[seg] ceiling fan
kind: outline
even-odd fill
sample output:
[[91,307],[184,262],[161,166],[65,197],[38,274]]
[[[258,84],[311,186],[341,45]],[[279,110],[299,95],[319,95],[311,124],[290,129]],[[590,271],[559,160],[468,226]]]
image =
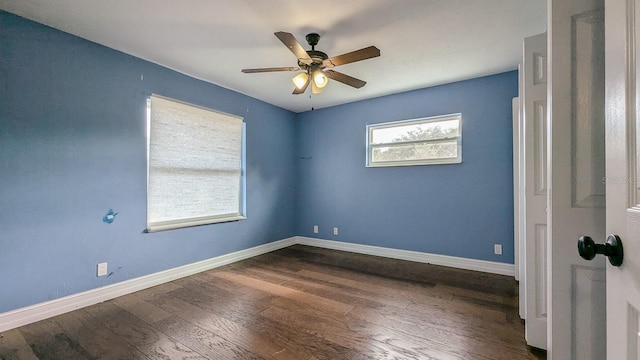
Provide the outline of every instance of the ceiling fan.
[[314,50],[320,38],[320,34],[314,33],[306,34],[306,39],[312,50],[306,51],[291,33],[284,32],[280,31],[273,34],[298,58],[298,67],[281,67],[246,69],[242,69],[242,73],[253,73],[303,70],[304,72],[297,75],[292,79],[295,86],[293,94],[303,94],[311,82],[313,94],[319,94],[327,84],[329,78],[334,80],[356,88],[362,88],[367,82],[330,69],[334,67],[363,60],[380,56],[380,50],[374,46],[370,46],[362,49],[329,58],[327,54],[321,51]]

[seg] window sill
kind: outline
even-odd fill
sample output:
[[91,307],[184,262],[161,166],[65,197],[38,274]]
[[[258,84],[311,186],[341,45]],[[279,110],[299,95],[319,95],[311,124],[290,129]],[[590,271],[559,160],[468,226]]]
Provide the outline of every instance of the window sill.
[[228,216],[211,218],[186,219],[178,221],[171,221],[161,222],[150,224],[149,223],[145,231],[145,232],[149,233],[183,228],[206,225],[228,222],[232,222],[246,219],[246,217],[241,215],[236,215],[232,216]]

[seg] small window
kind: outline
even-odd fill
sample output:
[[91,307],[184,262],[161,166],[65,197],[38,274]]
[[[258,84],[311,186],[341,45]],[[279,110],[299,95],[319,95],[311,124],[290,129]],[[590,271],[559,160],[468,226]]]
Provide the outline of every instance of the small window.
[[147,229],[148,232],[244,219],[245,197],[244,134],[245,128],[243,118],[153,95],[147,103],[148,139]]
[[402,166],[462,163],[461,114],[450,115],[377,124],[367,126],[367,167]]

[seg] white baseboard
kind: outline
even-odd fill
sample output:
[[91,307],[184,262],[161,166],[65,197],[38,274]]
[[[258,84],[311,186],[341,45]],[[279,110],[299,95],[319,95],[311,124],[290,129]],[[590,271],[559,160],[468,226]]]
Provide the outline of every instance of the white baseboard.
[[7,312],[0,314],[0,332],[5,331],[52,317],[138,291],[184,277],[259,255],[290,246],[295,244],[296,237],[293,237],[243,250],[152,274],[132,279],[60,298]]
[[117,283],[14,310],[0,314],[0,332],[5,331],[52,317],[138,291],[201,272],[297,244],[305,245],[411,261],[504,275],[515,276],[514,265],[494,262],[403,250],[320,239],[296,236],[213,258]]
[[294,243],[305,245],[371,255],[397,259],[464,269],[511,276],[515,276],[515,269],[513,264],[510,264],[465,258],[427,253],[374,246],[358,244],[297,236]]

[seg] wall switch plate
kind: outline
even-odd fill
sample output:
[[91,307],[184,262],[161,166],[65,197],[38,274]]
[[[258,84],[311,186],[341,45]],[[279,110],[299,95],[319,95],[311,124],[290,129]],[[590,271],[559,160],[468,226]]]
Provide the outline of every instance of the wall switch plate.
[[338,235],[338,227],[334,227],[333,229],[333,233],[334,235]]
[[313,233],[316,234],[317,234],[319,230],[317,225],[314,225],[313,228]]
[[108,265],[105,261],[105,263],[101,263],[97,264],[97,277],[106,276],[108,272]]
[[494,244],[494,254],[498,255],[502,255],[502,245],[500,244]]

